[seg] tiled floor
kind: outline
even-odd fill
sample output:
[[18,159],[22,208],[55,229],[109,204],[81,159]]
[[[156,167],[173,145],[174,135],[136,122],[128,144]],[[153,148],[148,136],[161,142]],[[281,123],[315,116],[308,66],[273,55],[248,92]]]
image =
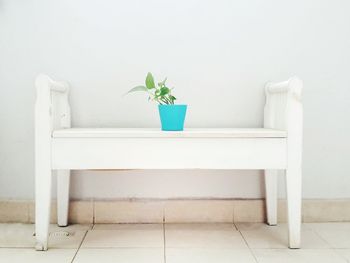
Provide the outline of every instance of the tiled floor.
[[255,223],[241,223],[237,224],[126,224],[74,225],[62,228],[52,225],[50,231],[49,251],[43,252],[38,252],[33,249],[34,243],[34,226],[23,224],[0,224],[0,263],[35,262],[66,263],[70,262],[79,263],[90,263],[94,262],[103,263],[115,262],[132,263],[140,262],[153,263],[198,263],[206,263],[213,262],[218,263],[235,262],[244,263],[295,262],[302,263],[306,262],[317,263],[327,262],[332,263],[350,262],[350,223],[317,223],[303,224],[302,231],[302,249],[293,250],[287,249],[287,228],[285,224],[273,227]]

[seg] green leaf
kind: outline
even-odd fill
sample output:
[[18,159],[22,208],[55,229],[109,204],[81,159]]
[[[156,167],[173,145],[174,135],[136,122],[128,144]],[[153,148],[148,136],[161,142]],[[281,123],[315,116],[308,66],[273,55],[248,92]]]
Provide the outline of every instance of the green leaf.
[[134,92],[142,91],[147,92],[148,92],[148,89],[144,86],[137,86],[133,88],[126,93],[127,94]]
[[149,72],[147,75],[145,82],[147,88],[150,89],[154,89],[155,87],[154,79],[151,73]]
[[166,104],[170,104],[170,102],[168,100],[167,101],[165,97],[162,97],[160,100]]
[[163,96],[169,93],[170,91],[170,89],[164,86],[164,88],[163,86],[160,90],[160,94],[158,95]]
[[172,95],[169,96],[172,101],[174,102],[176,99],[177,98]]

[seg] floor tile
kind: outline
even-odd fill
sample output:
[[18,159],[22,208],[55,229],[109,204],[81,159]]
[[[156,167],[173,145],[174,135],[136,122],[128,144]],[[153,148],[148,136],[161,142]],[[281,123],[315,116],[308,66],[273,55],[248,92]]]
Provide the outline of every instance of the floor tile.
[[129,247],[142,247],[146,248],[157,247],[164,247],[164,239],[163,224],[116,224],[114,225],[95,225],[93,230],[89,231],[86,236],[82,245],[83,248],[98,248]]
[[280,262],[287,263],[346,263],[346,260],[344,259],[334,251],[330,249],[257,249],[252,251],[257,259],[258,263],[282,263]]
[[246,249],[234,249],[228,248],[224,249],[192,248],[166,248],[166,262],[169,263],[230,263],[234,262],[245,263],[254,263],[256,262],[250,250]]
[[59,231],[84,231],[91,230],[93,228],[93,224],[71,224],[67,226],[63,227],[61,227],[56,224],[51,224],[50,227],[50,232]]
[[348,261],[346,262],[350,262],[350,249],[335,249],[336,253],[340,255],[345,259]]
[[34,225],[30,224],[0,224],[0,247],[9,247],[7,248],[14,247],[34,247],[34,243],[35,241],[33,236],[34,232]]
[[189,247],[192,248],[231,248],[238,249],[247,248],[244,240],[240,234],[235,228],[233,224],[165,224],[165,239],[166,247],[179,248]]
[[[257,223],[254,224],[250,223],[242,223],[240,224],[236,224],[237,227],[242,234],[247,243],[250,248],[288,248],[288,229],[286,224],[281,224],[277,226],[269,226],[265,224],[261,224]],[[316,233],[314,231],[303,226],[301,232],[301,248],[330,248],[330,245],[326,242]]]
[[109,263],[114,263],[118,262],[125,263],[164,263],[164,252],[163,248],[103,248],[99,249],[80,249],[73,263],[94,263],[98,262]]
[[36,251],[32,248],[0,248],[0,262],[5,263],[49,263],[47,262],[54,263],[70,263],[74,257],[75,253],[76,253],[76,249],[50,249],[47,251]]
[[323,239],[328,243],[329,243],[332,248],[350,248],[350,223],[317,223],[319,224],[313,223],[315,224],[309,224],[309,228],[310,227]]
[[157,231],[161,229],[163,229],[163,224],[151,224],[147,223],[145,224],[94,224],[94,227],[93,225],[92,230],[123,230],[142,231],[146,231],[144,230],[151,231]]
[[332,230],[330,231],[337,230],[350,230],[350,222],[334,222],[332,223],[304,223],[303,226],[307,226],[309,229],[318,230]]
[[66,227],[60,227],[56,225],[51,225],[50,227],[49,248],[78,248],[82,242],[85,236],[87,231],[92,228],[92,225],[88,224],[90,225],[70,225]]
[[[235,223],[235,226],[240,230],[257,230],[264,229],[264,228],[269,230],[278,229],[287,229],[288,225],[285,223],[279,223],[278,225],[272,226],[268,225],[264,223]],[[301,229],[304,230],[309,230],[313,229],[308,225],[310,224],[302,224]]]
[[[6,248],[15,247],[19,248],[22,247],[33,248],[35,244],[35,236],[34,238],[35,226],[32,224],[0,224],[0,247],[8,247]],[[50,225],[49,248],[78,248],[86,233],[87,229],[91,228],[91,225],[73,225],[66,227],[59,227],[56,225]]]

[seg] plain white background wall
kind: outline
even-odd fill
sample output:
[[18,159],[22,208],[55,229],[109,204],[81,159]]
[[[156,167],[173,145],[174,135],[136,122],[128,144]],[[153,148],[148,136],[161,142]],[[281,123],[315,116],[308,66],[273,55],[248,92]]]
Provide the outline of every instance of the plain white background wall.
[[[263,121],[264,83],[269,80],[280,81],[296,74],[304,80],[304,109],[305,117],[303,198],[350,198],[350,15],[350,2],[346,0],[302,0],[292,1],[264,0],[219,0],[215,1],[185,0],[166,1],[162,0],[99,1],[75,0],[0,0],[0,198],[29,199],[34,197],[33,136],[33,112],[35,99],[34,78],[41,71],[59,80],[68,80],[72,86],[70,98],[74,127],[160,127],[156,105],[148,103],[144,94],[121,97],[129,88],[142,83],[147,72],[152,71],[158,79],[166,76],[180,102],[189,104],[186,127],[260,127]],[[254,198],[263,197],[263,179],[259,171],[133,171],[98,173],[86,171],[73,173],[71,194],[74,198],[185,197],[231,197]],[[167,154],[153,152],[150,148],[150,154]],[[283,179],[279,188],[284,189]]]

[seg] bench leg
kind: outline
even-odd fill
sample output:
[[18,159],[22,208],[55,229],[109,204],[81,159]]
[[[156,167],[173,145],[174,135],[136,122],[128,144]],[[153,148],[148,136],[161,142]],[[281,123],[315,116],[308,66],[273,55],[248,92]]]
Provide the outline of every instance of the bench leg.
[[50,219],[51,197],[51,190],[52,174],[52,170],[44,166],[40,167],[36,167],[35,184],[35,228],[36,242],[35,249],[40,251],[48,249],[48,243],[49,225]]
[[286,171],[286,183],[287,193],[288,217],[289,239],[289,248],[300,248],[300,242],[301,220],[301,167],[293,167],[291,164]]
[[68,219],[69,203],[69,199],[70,177],[70,170],[57,170],[57,224],[62,227],[68,225]]
[[277,225],[277,180],[278,170],[265,170],[265,191],[266,203],[267,223],[269,225]]

